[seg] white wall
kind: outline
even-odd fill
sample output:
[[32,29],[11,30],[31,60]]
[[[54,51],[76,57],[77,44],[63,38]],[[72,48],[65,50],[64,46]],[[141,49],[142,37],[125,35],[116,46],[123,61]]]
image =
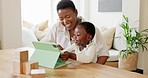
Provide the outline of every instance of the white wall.
[[90,0],[73,0],[74,3],[78,11],[78,16],[81,16],[86,20],[90,19],[89,18],[89,12],[90,2],[89,4]]
[[139,14],[140,10],[139,12],[140,8],[140,0],[122,0],[123,7],[122,11],[123,9],[123,14],[129,17],[129,19],[131,26],[138,27],[139,25]]
[[21,8],[20,10],[21,6],[21,0],[0,0],[1,4],[0,7],[1,5],[0,9],[1,7],[0,11],[1,9],[0,20],[1,18],[0,26],[1,30],[0,28],[1,35],[0,33],[1,39],[1,45],[2,49],[12,48],[16,48],[21,46],[22,42],[21,33]]
[[[140,30],[142,30],[148,28],[148,0],[140,0],[141,4],[140,2],[140,10],[141,8],[140,13]],[[141,53],[141,57],[140,55],[141,59],[140,58],[141,63],[140,61],[141,65],[140,63],[141,66],[144,70],[144,74],[148,75],[148,65],[147,67],[148,63],[148,60],[147,62],[148,56],[148,51],[143,52],[145,53]],[[148,43],[146,46],[148,47]]]
[[100,26],[110,27],[115,26],[120,26],[120,25],[122,21],[122,16],[123,14],[129,17],[130,22],[132,26],[134,26],[138,27],[139,25],[139,8],[140,0],[122,0],[122,12],[98,12],[98,0],[93,0],[89,1],[90,0],[86,1],[91,4],[87,6],[91,6],[87,9],[90,9],[90,11],[86,11],[90,14],[88,15],[89,21],[92,21],[95,25],[99,27]]
[[52,1],[50,0],[21,0],[22,6],[21,4],[22,8],[21,7],[22,11],[22,19],[26,21],[30,22],[35,25],[39,23],[49,19],[50,17],[51,19],[50,14],[51,14],[50,9],[51,6],[50,5]]
[[2,30],[1,32],[2,26],[2,1],[0,0],[0,51],[1,49],[1,40]]
[[120,25],[122,20],[122,12],[98,12],[98,0],[92,0],[88,3],[90,3],[90,8],[89,6],[90,11],[88,11],[89,13],[89,21],[93,22],[97,27],[101,26],[110,27],[115,27]]

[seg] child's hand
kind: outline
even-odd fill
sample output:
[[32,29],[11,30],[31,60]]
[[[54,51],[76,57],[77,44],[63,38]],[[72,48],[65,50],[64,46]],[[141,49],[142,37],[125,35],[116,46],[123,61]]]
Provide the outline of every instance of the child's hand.
[[69,59],[70,53],[66,51],[66,52],[60,54],[60,58],[65,61],[67,61]]
[[62,46],[58,44],[57,47],[61,50],[63,50],[63,47]]

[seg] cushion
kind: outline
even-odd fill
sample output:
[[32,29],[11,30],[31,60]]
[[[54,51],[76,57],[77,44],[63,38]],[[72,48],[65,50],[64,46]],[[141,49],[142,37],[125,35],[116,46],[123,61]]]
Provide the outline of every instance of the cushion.
[[107,28],[102,26],[102,27],[99,28],[100,32],[105,32],[103,31],[107,30]]
[[30,29],[34,26],[32,23],[25,21],[23,21],[23,27]]
[[102,28],[101,26],[100,30],[103,37],[103,39],[105,42],[107,46],[107,49],[110,49],[112,47],[113,39],[114,39],[115,27],[106,28]]
[[110,59],[109,57],[107,61],[118,61],[118,57],[117,57],[120,51],[114,49],[110,49],[109,51]]
[[45,21],[44,21],[39,24],[35,27],[34,32],[35,35],[39,41],[45,36],[49,28],[48,27],[48,20],[47,20]]
[[38,28],[39,26],[39,31],[44,31],[48,26],[48,20],[47,20],[45,21],[44,21],[37,25]]
[[113,48],[118,50],[122,50],[126,49],[126,44],[123,33],[124,32],[122,28],[120,27],[122,26],[118,26],[117,25],[116,30],[114,41],[113,44]]
[[32,41],[38,41],[36,37],[35,36],[32,31],[26,28],[22,27],[22,43],[23,47],[33,47]]
[[45,36],[48,31],[48,29],[43,30],[45,31],[41,31],[37,30],[33,33],[35,33],[35,35],[39,41]]

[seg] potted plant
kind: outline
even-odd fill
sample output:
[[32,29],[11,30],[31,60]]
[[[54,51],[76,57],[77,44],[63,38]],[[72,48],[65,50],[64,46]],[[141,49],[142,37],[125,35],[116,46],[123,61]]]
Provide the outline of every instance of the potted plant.
[[124,15],[123,14],[124,22],[122,22],[121,26],[124,32],[123,34],[125,39],[126,44],[126,48],[125,50],[121,50],[118,56],[119,56],[119,61],[118,66],[119,68],[133,71],[137,69],[138,53],[139,51],[138,50],[140,46],[142,48],[142,52],[144,52],[144,50],[148,50],[146,46],[144,45],[148,43],[148,29],[142,30],[141,32],[136,30],[135,28],[131,28],[129,25],[129,22],[128,17],[127,17]]

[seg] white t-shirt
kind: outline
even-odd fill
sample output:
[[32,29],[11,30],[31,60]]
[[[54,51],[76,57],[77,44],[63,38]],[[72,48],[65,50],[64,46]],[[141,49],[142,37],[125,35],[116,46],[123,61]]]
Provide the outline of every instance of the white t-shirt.
[[90,44],[86,45],[86,49],[85,47],[82,51],[79,50],[79,46],[77,46],[74,42],[74,44],[68,47],[61,51],[64,52],[66,51],[71,52],[76,54],[77,61],[83,63],[92,63],[90,62],[96,63],[97,59],[97,55],[96,54],[98,50],[96,49],[98,49],[96,44],[92,42]]
[[[43,42],[49,42],[59,44],[64,48],[65,48],[72,45],[72,43],[70,39],[70,35],[68,30],[59,22],[58,21],[46,35],[43,39],[40,40]],[[98,48],[97,46],[98,49],[97,54],[98,58],[100,56],[109,56],[109,51],[108,53],[107,47],[104,41],[103,42],[103,38],[101,34],[100,33],[99,29],[95,27],[96,30],[95,35],[92,41],[97,44]],[[78,18],[82,19],[82,22],[84,22],[83,18],[81,17]]]

